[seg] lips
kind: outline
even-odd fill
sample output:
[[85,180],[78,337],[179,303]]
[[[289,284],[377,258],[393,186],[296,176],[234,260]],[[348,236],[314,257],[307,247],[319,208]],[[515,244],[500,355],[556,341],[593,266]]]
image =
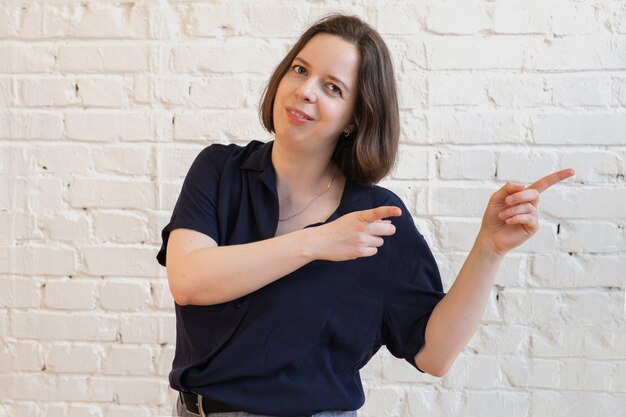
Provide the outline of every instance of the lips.
[[286,112],[287,110],[288,115],[297,120],[305,121],[309,121],[313,120],[313,118],[304,112],[296,108],[290,107],[286,107]]

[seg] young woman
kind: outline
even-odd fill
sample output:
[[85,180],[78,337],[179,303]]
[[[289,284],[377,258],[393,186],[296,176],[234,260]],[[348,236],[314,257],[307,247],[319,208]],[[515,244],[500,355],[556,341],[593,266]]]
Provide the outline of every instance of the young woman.
[[176,305],[177,343],[169,384],[180,393],[174,415],[249,416],[354,416],[365,400],[359,371],[382,345],[420,371],[439,376],[445,374],[478,326],[500,262],[507,252],[521,244],[538,230],[537,206],[540,191],[574,174],[572,170],[561,170],[529,186],[507,183],[490,198],[477,239],[451,290],[444,294],[437,265],[427,244],[402,201],[392,192],[375,184],[389,173],[397,157],[399,120],[393,68],[387,48],[378,33],[356,17],[334,15],[317,22],[305,32],[275,70],[264,93],[260,111],[264,126],[276,136],[269,142],[251,141],[247,146],[211,144],[200,153],[189,170],[169,224],[162,230],[163,244],[156,259],[167,268],[168,280]]

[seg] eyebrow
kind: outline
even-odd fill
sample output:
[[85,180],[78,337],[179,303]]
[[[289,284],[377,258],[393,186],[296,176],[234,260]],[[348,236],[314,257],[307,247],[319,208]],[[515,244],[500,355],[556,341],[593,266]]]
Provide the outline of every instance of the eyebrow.
[[[328,79],[329,78],[339,84],[349,93],[350,93],[350,91],[346,84],[340,79],[332,75],[328,75]],[[309,63],[305,60],[300,57],[296,57],[293,61],[300,61],[305,65],[311,67],[311,64]]]

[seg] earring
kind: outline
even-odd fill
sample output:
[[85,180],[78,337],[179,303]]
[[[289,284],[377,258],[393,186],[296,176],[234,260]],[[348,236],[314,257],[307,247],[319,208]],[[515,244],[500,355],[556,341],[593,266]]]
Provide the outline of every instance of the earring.
[[350,132],[343,132],[343,136],[346,137],[347,137],[352,133]]

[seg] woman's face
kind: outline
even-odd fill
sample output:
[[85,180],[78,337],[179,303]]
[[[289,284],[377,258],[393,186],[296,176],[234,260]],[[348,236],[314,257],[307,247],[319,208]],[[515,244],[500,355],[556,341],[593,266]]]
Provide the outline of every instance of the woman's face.
[[274,101],[273,118],[277,141],[291,141],[303,146],[312,151],[322,151],[330,147],[334,148],[337,140],[342,133],[353,130],[352,119],[357,92],[357,81],[360,62],[360,55],[354,45],[337,36],[322,33],[314,36],[297,55],[290,68],[280,81]]

